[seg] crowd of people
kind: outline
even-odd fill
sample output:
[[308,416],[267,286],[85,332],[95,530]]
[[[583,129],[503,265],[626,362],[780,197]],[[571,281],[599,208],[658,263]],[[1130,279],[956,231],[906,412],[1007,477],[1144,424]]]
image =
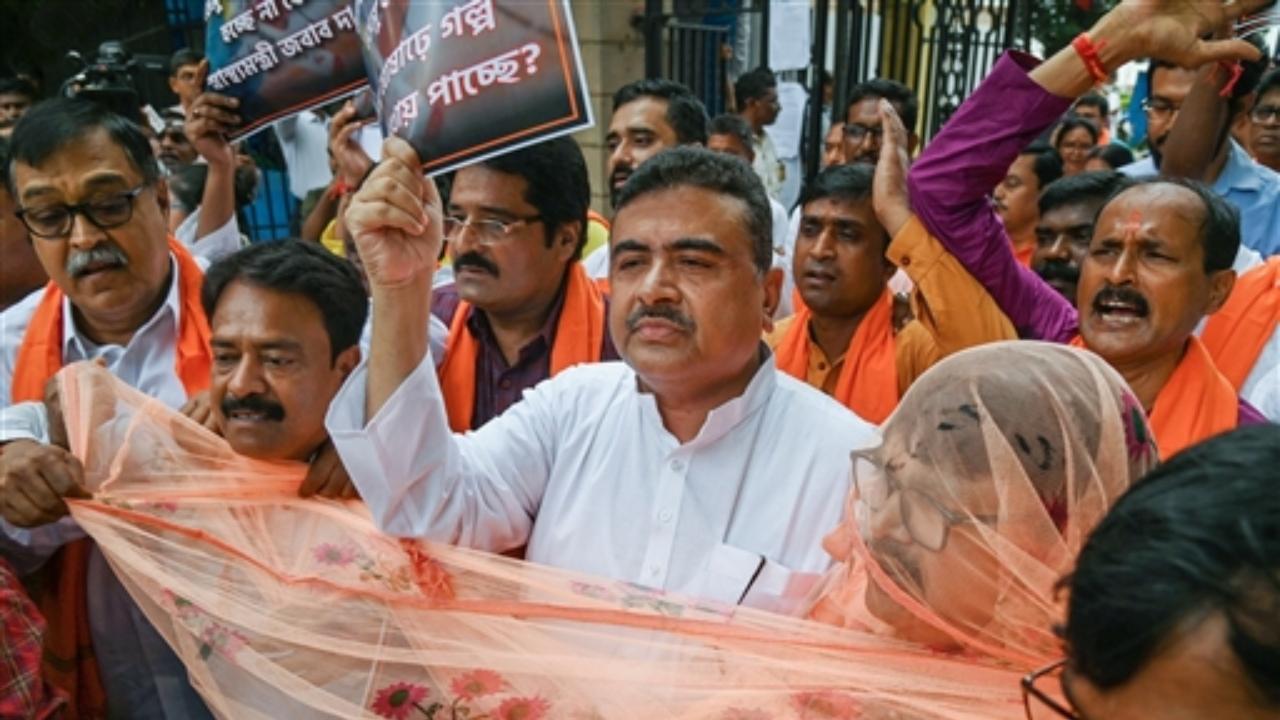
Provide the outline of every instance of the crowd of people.
[[[171,83],[180,105],[130,118],[87,98],[40,99],[28,79],[0,80],[0,603],[0,718],[439,717],[777,717],[1280,718],[1280,211],[1280,74],[1256,43],[1232,36],[1234,23],[1266,0],[1123,2],[1048,60],[1010,50],[932,139],[917,134],[921,98],[900,81],[859,83],[822,141],[822,167],[790,209],[779,202],[783,171],[765,128],[778,117],[777,78],[765,67],[742,74],[733,88],[738,112],[710,118],[692,91],[670,80],[636,80],[615,92],[606,134],[609,217],[593,212],[589,168],[577,141],[561,136],[480,161],[435,182],[407,141],[381,136],[353,101],[289,118],[274,126],[301,209],[298,239],[249,243],[236,211],[253,192],[254,165],[226,136],[239,121],[234,99],[203,89],[209,63],[188,50],[174,54]],[[1149,64],[1147,156],[1122,145],[1099,85],[1130,61]]]

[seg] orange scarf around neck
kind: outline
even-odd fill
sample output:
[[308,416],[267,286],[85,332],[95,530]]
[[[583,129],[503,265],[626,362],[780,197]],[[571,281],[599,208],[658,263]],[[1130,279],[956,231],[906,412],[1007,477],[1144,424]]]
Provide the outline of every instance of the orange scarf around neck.
[[[863,317],[852,337],[843,359],[843,365],[832,397],[869,422],[879,424],[889,416],[899,401],[897,368],[892,316],[893,303],[892,294],[886,289]],[[801,307],[775,351],[777,368],[803,381],[807,379],[810,356],[809,324],[813,313],[806,307]]]
[[[580,261],[570,264],[560,316],[556,327],[550,362],[550,372],[552,376],[576,364],[599,362],[605,329],[604,299],[598,285],[589,278]],[[466,324],[472,305],[463,300],[458,305],[451,322],[444,357],[438,373],[451,429],[456,432],[471,430],[476,396],[477,366],[480,345]]]
[[1210,317],[1201,336],[1201,340],[1219,370],[1238,391],[1244,384],[1267,343],[1275,333],[1280,322],[1280,256],[1274,256],[1262,265],[1251,269],[1239,277],[1226,304]]
[[[1237,393],[1228,380],[1216,367],[1204,345],[1196,337],[1190,337],[1181,362],[1157,395],[1149,416],[1150,428],[1158,446],[1160,459],[1164,461],[1181,450],[1221,433],[1234,429],[1238,425],[1239,401]],[[1086,348],[1081,336],[1076,336],[1071,343],[1075,347]]]
[[[93,648],[87,608],[87,565],[90,541],[82,538],[62,546],[29,581],[34,599],[48,623],[44,644],[43,677],[70,696],[67,718],[101,718],[106,716],[106,698]],[[50,281],[30,321],[17,354],[11,392],[12,402],[41,401],[47,382],[62,368],[64,292]],[[204,274],[186,248],[171,236],[168,245],[177,262],[177,279],[180,302],[175,370],[189,396],[209,387],[211,370],[210,331],[199,297]]]

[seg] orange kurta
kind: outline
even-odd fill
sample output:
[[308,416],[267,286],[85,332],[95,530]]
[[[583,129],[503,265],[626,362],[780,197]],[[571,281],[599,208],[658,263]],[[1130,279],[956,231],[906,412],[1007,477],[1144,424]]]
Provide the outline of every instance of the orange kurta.
[[[552,376],[578,363],[599,362],[605,330],[604,300],[600,287],[588,277],[580,262],[573,262],[570,267],[561,314],[557,324],[551,353],[550,370]],[[471,429],[476,393],[476,365],[479,355],[479,343],[465,325],[471,305],[463,300],[458,306],[451,321],[444,357],[438,373],[451,429],[457,433]]]
[[[92,718],[105,716],[106,705],[88,623],[86,574],[89,540],[76,540],[58,549],[33,580],[33,596],[48,622],[42,671],[48,681],[71,696],[68,717]],[[41,401],[47,382],[62,368],[64,292],[50,281],[30,321],[17,354],[12,385],[12,402]],[[180,305],[175,371],[189,395],[208,389],[211,369],[210,329],[199,299],[204,274],[186,248],[171,236],[168,245],[177,262]]]
[[[884,421],[897,405],[899,394],[892,314],[893,300],[887,288],[862,318],[843,357],[843,365],[832,396],[865,420],[877,424]],[[809,322],[812,312],[803,305],[775,350],[778,369],[807,382],[810,357]]]
[[1274,334],[1280,321],[1280,256],[1274,256],[1262,265],[1251,269],[1239,277],[1226,304],[1209,318],[1201,338],[1215,365],[1237,391],[1243,386],[1268,341]]

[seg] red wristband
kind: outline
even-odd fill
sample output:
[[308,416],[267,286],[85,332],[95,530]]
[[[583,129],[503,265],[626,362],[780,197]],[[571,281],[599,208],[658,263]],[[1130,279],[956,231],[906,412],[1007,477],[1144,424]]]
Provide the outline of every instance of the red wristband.
[[1072,45],[1097,85],[1107,82],[1109,75],[1101,61],[1098,54],[1101,49],[1105,47],[1105,41],[1101,41],[1095,45],[1086,33],[1081,33],[1072,41]]
[[1228,74],[1228,79],[1219,94],[1223,98],[1230,98],[1232,95],[1243,73],[1243,65],[1238,61],[1233,62],[1224,60],[1219,62],[1219,66],[1225,70]]

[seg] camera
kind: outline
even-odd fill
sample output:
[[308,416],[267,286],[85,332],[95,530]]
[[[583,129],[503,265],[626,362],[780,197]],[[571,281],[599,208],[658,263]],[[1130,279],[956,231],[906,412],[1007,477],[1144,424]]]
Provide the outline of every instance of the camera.
[[95,60],[87,61],[76,51],[69,51],[66,57],[81,64],[81,69],[62,84],[60,92],[64,97],[81,97],[98,103],[136,122],[142,122],[139,97],[135,76],[137,64],[121,41],[110,40],[100,44]]

